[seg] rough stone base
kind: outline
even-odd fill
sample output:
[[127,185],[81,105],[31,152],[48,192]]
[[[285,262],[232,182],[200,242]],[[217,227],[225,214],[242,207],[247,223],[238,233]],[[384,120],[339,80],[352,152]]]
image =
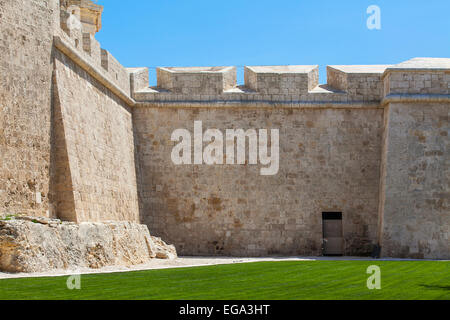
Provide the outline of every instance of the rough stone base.
[[107,266],[129,266],[144,263],[153,258],[172,259],[178,257],[174,246],[165,244],[160,238],[150,236],[147,226],[130,222],[81,223],[81,224],[70,223],[41,218],[33,218],[21,217],[8,220],[0,220],[0,271],[9,272],[43,272],[55,269],[74,269],[80,267],[99,268]]

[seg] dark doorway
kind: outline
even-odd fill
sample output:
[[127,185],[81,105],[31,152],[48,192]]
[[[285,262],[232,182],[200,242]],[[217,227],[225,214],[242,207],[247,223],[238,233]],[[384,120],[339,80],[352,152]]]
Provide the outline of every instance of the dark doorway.
[[343,239],[342,216],[342,212],[322,212],[323,232],[323,255],[328,256],[343,256]]

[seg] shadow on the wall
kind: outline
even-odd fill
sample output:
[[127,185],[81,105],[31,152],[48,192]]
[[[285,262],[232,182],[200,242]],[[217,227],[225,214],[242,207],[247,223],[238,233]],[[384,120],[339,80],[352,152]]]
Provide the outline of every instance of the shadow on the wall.
[[[53,70],[52,78],[51,91],[51,138],[50,167],[49,169],[50,173],[50,204],[51,212],[50,214],[52,218],[58,218],[65,221],[77,222],[75,207],[75,202],[73,194],[73,185],[66,140],[64,124],[60,98],[59,99],[58,85],[55,70]],[[52,59],[55,59],[54,47],[52,53]]]

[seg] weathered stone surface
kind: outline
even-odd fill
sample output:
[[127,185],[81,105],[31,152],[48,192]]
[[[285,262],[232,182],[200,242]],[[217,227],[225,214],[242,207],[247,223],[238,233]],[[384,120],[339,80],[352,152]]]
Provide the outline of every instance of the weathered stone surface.
[[[221,67],[160,69],[158,73],[159,88],[148,88],[148,70],[135,68],[127,70],[94,39],[100,25],[101,8],[89,0],[0,0],[0,213],[53,217],[76,222],[129,221],[146,223],[151,231],[173,242],[183,254],[245,255],[300,254],[321,254],[322,232],[321,211],[342,211],[345,254],[367,254],[376,242],[381,243],[383,256],[437,258],[450,258],[449,183],[449,159],[450,59],[418,58],[393,66],[336,66],[328,68],[328,85],[318,85],[317,67],[254,67],[247,73],[245,86],[237,86],[235,69]],[[194,120],[202,120],[205,127],[224,130],[230,128],[280,129],[280,169],[277,175],[261,178],[255,166],[174,166],[169,158],[172,148],[171,133],[178,128],[190,129]],[[35,250],[41,242],[52,243],[27,229],[47,228],[72,230],[72,225],[41,218],[23,218],[16,222],[16,239],[32,238]],[[84,249],[82,263],[93,266],[112,262],[114,254],[95,246]],[[173,256],[173,249],[155,240],[149,244],[155,256]],[[48,266],[49,262],[29,248],[32,264]],[[12,252],[27,265],[26,258],[15,251],[16,246],[5,240],[5,252]],[[92,226],[89,237],[99,236],[101,246],[108,233],[102,228],[93,232]],[[48,244],[48,257],[58,257],[58,248]],[[63,265],[70,262],[54,258],[52,264]]]
[[80,11],[80,19],[83,26],[84,31],[94,35],[101,29],[101,18],[103,7],[94,3],[90,0],[61,0],[61,6],[66,9],[70,10],[71,8],[72,10],[76,9]]
[[223,93],[224,91],[235,87],[236,83],[236,67],[213,67],[209,68],[199,67],[191,67],[189,68],[157,68],[158,80],[158,86],[175,94],[198,94],[215,95]]
[[384,256],[401,257],[450,259],[450,117],[450,104],[436,103],[417,104],[403,103],[392,103],[387,110],[389,136],[386,142],[386,154],[383,163],[383,175],[385,188],[381,194],[381,216],[380,237]]
[[173,259],[177,257],[177,254],[175,246],[171,245],[167,245],[161,238],[157,237],[151,237],[153,246],[152,250],[153,254],[154,252],[155,258],[162,259]]
[[346,92],[353,97],[362,101],[380,101],[383,97],[383,85],[382,76],[384,72],[389,66],[387,65],[370,65],[366,66],[327,66],[327,82],[330,87]]
[[[181,255],[223,255],[246,256],[286,255],[320,255],[322,242],[322,211],[343,211],[344,221],[345,255],[368,255],[371,251],[371,245],[377,241],[379,172],[381,156],[381,144],[383,129],[383,110],[379,108],[367,109],[336,109],[244,108],[240,109],[199,107],[195,108],[169,107],[163,108],[155,107],[134,108],[134,123],[136,143],[139,147],[138,160],[141,166],[139,174],[143,188],[141,218],[151,232],[174,244]],[[178,128],[185,128],[193,133],[193,120],[203,120],[203,129],[215,128],[223,131],[230,128],[280,129],[280,170],[275,176],[260,176],[258,165],[175,165],[171,160],[171,153],[175,142],[170,141],[171,133]]]
[[54,115],[54,145],[52,194],[54,194],[54,205],[56,216],[65,220],[77,222],[114,220],[139,222],[138,194],[137,190],[132,117],[130,108],[74,63],[64,54],[57,52],[55,56]]
[[318,79],[319,73],[318,66],[257,66],[255,67],[245,67],[245,85],[250,88],[262,94],[290,95],[306,93],[318,86]]
[[0,5],[0,213],[26,213],[30,215],[44,216],[48,215],[49,203],[49,186],[51,107],[51,77],[52,69],[51,58],[53,29],[59,26],[59,15],[58,0],[1,0]]
[[177,257],[175,248],[166,244],[159,238],[151,237],[146,226],[130,222],[84,223],[79,224],[63,222],[56,220],[51,220],[22,217],[6,221],[0,219],[0,270],[8,272],[41,272],[56,269],[73,269],[79,267],[99,268],[106,266],[127,266],[145,263],[151,258],[172,259]]

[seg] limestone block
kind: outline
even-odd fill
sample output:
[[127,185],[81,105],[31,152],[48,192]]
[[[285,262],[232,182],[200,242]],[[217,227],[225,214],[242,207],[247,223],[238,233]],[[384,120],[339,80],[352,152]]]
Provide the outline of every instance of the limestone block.
[[63,222],[57,220],[21,217],[23,218],[6,221],[0,219],[0,271],[13,272],[43,272],[55,269],[75,269],[79,267],[100,268],[106,266],[129,266],[148,262],[151,258],[168,259],[173,259],[177,257],[175,247],[167,245],[159,238],[150,236],[147,226],[130,222],[84,223],[79,224]]
[[103,6],[95,4],[90,0],[61,0],[61,7],[69,9],[76,8],[78,9],[83,32],[86,32],[95,35],[101,28],[101,19],[103,8]]
[[61,28],[69,37],[73,42],[73,43],[76,48],[80,48],[80,43],[83,42],[83,37],[82,24],[80,20],[81,19],[79,7],[74,6],[70,6],[65,10],[60,10],[60,24]]
[[375,101],[381,100],[383,96],[384,85],[382,79],[383,73],[390,65],[351,65],[341,66],[335,65],[327,67],[327,84],[331,88],[346,92],[349,96],[350,100]]
[[91,33],[83,33],[83,50],[91,56],[94,65],[96,66],[100,66],[101,64],[102,59],[101,48],[100,44]]
[[115,83],[123,90],[128,93],[130,92],[130,78],[128,72],[115,58],[111,53],[104,49],[101,49],[101,64],[104,69],[108,72],[111,81]]
[[399,64],[389,67],[384,74],[385,90],[385,94],[422,94],[445,95],[450,94],[450,58],[415,58]]
[[149,72],[148,68],[127,68],[128,73],[129,71],[131,84],[131,91],[133,97],[134,93],[149,88]]
[[318,66],[255,66],[251,67],[245,67],[245,86],[262,94],[285,94],[299,94],[306,93],[318,86]]
[[177,255],[176,249],[174,245],[167,245],[161,238],[157,237],[151,237],[153,246],[152,251],[157,259],[174,259],[178,256]]
[[236,67],[190,67],[188,68],[158,68],[157,71],[158,87],[163,89],[168,90],[172,93],[187,95],[198,95],[205,94],[216,95],[221,94],[225,91],[234,88],[236,85]]

